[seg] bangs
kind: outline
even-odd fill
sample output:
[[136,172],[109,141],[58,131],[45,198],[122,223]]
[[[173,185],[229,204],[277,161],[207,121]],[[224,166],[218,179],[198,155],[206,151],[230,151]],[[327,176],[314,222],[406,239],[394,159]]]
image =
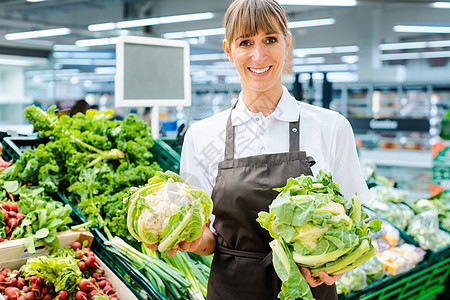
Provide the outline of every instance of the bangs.
[[235,9],[233,14],[230,15],[225,25],[226,28],[231,29],[227,31],[226,38],[231,42],[237,38],[242,37],[248,37],[257,35],[259,31],[270,34],[276,33],[287,36],[286,20],[283,18],[284,14],[282,11],[277,11],[277,9],[265,1],[255,0],[249,0],[245,1],[240,1],[240,7]]

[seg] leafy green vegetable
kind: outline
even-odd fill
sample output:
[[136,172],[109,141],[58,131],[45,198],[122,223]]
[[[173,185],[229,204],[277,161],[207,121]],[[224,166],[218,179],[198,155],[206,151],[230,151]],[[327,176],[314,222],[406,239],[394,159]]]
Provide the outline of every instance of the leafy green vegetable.
[[375,250],[368,235],[369,231],[379,231],[381,227],[381,221],[373,220],[366,224],[362,222],[368,216],[362,209],[361,204],[356,195],[352,197],[351,204],[344,198],[337,184],[332,181],[332,176],[320,171],[316,178],[309,176],[302,176],[288,179],[286,187],[275,189],[280,192],[269,207],[269,212],[259,212],[257,221],[265,228],[274,239],[271,243],[275,271],[282,281],[282,287],[279,297],[283,299],[295,299],[301,296],[304,300],[313,299],[308,285],[298,270],[297,265],[310,268],[313,276],[317,277],[319,271],[324,271],[331,275],[343,273],[356,267],[375,255]]
[[79,268],[76,261],[73,256],[68,253],[64,255],[47,255],[29,258],[26,264],[21,269],[21,276],[28,277],[35,276],[43,278],[44,282],[47,284],[54,284],[56,293],[61,290],[66,290],[70,293],[73,293],[77,290],[79,281],[82,279],[82,273]]
[[148,178],[154,176],[155,172],[162,169],[157,164],[151,162],[152,154],[150,150],[154,143],[148,124],[131,114],[122,121],[110,120],[113,111],[100,112],[95,110],[90,110],[84,114],[79,113],[72,117],[65,115],[58,117],[55,113],[55,107],[50,107],[46,113],[33,105],[25,110],[26,115],[45,142],[41,144],[35,149],[29,149],[23,152],[19,160],[0,174],[0,180],[11,181],[17,180],[24,184],[30,184],[42,187],[47,194],[54,193],[60,191],[75,208],[95,226],[102,227],[107,235],[118,235],[130,242],[137,243],[128,232],[126,222],[126,209],[122,200],[130,186],[139,186],[145,184]]
[[165,173],[157,172],[155,176],[149,179],[148,183],[140,188],[131,188],[130,193],[124,200],[127,206],[127,224],[130,234],[138,240],[150,244],[154,244],[159,242],[158,250],[162,252],[169,250],[179,242],[184,239],[188,241],[192,241],[196,239],[201,235],[203,225],[208,221],[212,211],[212,201],[205,192],[194,189],[178,175],[170,171],[166,171]]

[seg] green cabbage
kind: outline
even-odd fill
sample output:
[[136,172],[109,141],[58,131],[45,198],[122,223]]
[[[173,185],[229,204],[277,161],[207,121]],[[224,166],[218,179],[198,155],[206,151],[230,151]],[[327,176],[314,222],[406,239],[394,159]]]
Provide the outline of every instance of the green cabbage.
[[159,242],[158,250],[162,252],[169,250],[182,240],[193,241],[201,235],[203,226],[208,221],[212,211],[212,201],[208,195],[203,191],[194,189],[184,180],[178,175],[170,171],[166,171],[165,173],[157,172],[154,177],[150,178],[145,186],[138,188],[131,188],[129,193],[124,200],[127,210],[127,226],[130,233],[134,238],[147,244],[155,244]]
[[324,271],[331,275],[340,274],[355,268],[375,255],[375,250],[368,235],[369,231],[379,231],[381,227],[381,221],[373,220],[366,224],[362,222],[368,215],[362,210],[360,202],[355,194],[352,198],[351,204],[345,199],[338,185],[332,181],[332,176],[320,171],[316,178],[303,175],[297,178],[289,178],[286,186],[275,190],[280,193],[269,206],[269,212],[259,212],[257,220],[261,226],[266,229],[274,240],[269,244],[272,250],[274,268],[282,283],[281,293],[277,296],[281,299],[295,299],[299,297],[305,300],[313,299],[311,290],[299,270],[298,265],[310,268],[312,275],[316,277],[319,271]]

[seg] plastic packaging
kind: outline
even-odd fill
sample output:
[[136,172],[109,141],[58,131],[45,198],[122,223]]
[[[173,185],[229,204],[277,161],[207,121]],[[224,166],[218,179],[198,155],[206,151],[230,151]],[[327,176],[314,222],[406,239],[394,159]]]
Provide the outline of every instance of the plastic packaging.
[[356,267],[358,268],[346,272],[340,280],[343,285],[347,287],[352,291],[357,291],[362,290],[367,286],[366,275],[365,271],[360,267]]
[[439,228],[438,216],[438,212],[435,210],[431,210],[415,215],[408,227],[407,234],[412,236],[419,244],[421,248],[428,250],[436,251],[450,244],[450,234],[444,231]]
[[383,265],[378,259],[376,256],[374,256],[366,262],[360,266],[365,271],[367,284],[370,284],[381,279],[385,276],[385,272],[383,266]]

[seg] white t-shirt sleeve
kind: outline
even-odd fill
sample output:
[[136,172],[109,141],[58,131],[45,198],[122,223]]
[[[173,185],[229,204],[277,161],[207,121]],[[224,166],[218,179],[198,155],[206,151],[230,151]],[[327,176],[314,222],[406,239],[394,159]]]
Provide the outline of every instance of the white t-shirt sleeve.
[[335,140],[334,142],[336,146],[335,160],[333,170],[333,180],[340,186],[345,198],[350,200],[352,196],[356,193],[362,204],[363,203],[368,203],[372,197],[364,179],[356,149],[355,139],[351,125],[347,119],[340,115],[335,130]]
[[191,185],[196,188],[200,189],[204,191],[210,196],[212,192],[212,186],[209,180],[208,167],[205,163],[201,156],[202,154],[198,149],[194,139],[195,129],[193,125],[192,127],[188,129],[185,135],[181,154],[180,167],[180,176],[184,179]]

